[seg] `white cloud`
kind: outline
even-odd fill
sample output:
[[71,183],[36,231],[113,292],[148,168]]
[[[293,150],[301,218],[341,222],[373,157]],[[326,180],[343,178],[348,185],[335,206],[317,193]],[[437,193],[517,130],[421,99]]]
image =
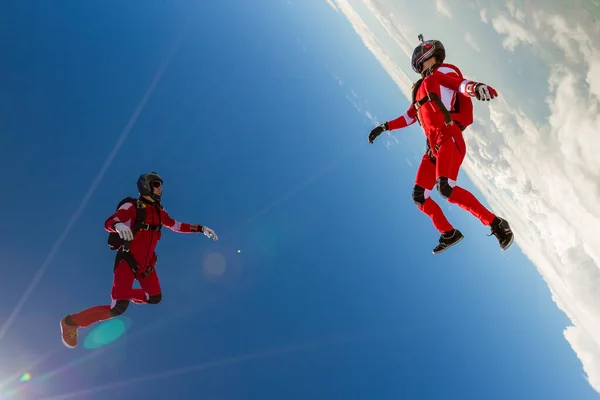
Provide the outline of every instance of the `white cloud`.
[[[506,12],[493,16],[492,24],[506,50],[514,51],[519,45],[528,46],[527,56],[514,57],[513,66],[517,68],[528,66],[535,56],[542,57],[550,69],[538,71],[547,75],[548,87],[546,93],[539,93],[539,100],[546,103],[549,116],[544,119],[530,116],[517,104],[509,104],[501,97],[482,109],[482,104],[476,104],[476,121],[470,129],[471,133],[465,136],[470,151],[465,160],[465,171],[484,195],[496,213],[508,218],[516,233],[516,243],[536,267],[547,284],[553,300],[570,319],[573,325],[565,329],[564,336],[580,359],[591,386],[600,393],[600,159],[597,155],[600,144],[600,136],[597,132],[600,125],[600,41],[597,22],[585,17],[566,2],[552,2],[529,0],[523,10],[511,3],[506,6]],[[392,58],[385,53],[408,54],[401,46],[384,48],[367,27],[362,27],[356,31],[389,73],[408,97],[404,78],[399,78],[399,70],[383,65]],[[514,91],[529,83],[514,76]],[[402,44],[407,41],[390,24],[390,30]],[[419,24],[435,24],[435,17],[426,16]],[[483,23],[488,21],[488,12],[481,8],[480,16]],[[480,46],[483,58],[494,46]],[[388,24],[381,14],[373,13],[382,25]],[[371,12],[377,8],[368,0],[363,0]],[[355,17],[353,13],[346,9],[345,14]],[[501,58],[499,62],[509,63],[508,59]],[[347,2],[343,2],[347,8],[352,8]]]
[[[515,228],[521,248],[537,267],[551,289],[556,303],[571,319],[575,325],[565,332],[565,336],[579,356],[594,388],[600,391],[600,317],[598,313],[600,278],[600,210],[597,205],[600,200],[600,162],[593,158],[593,148],[600,144],[595,131],[600,122],[597,111],[584,105],[587,100],[576,94],[577,77],[565,69],[558,69],[553,73],[554,91],[547,101],[553,112],[547,125],[538,128],[520,111],[500,101],[490,107],[490,124],[480,130],[475,127],[467,140],[471,152],[468,157],[467,172],[488,195],[488,199],[496,211],[507,216]],[[585,348],[585,355],[579,352]]]
[[372,115],[369,111],[365,111],[365,114],[369,120],[372,124],[374,126],[380,125],[380,123],[377,118]]
[[464,36],[465,41],[475,50],[479,52],[481,51],[475,40],[469,32],[466,32]]
[[347,94],[345,98],[354,106],[354,107],[359,113],[362,111],[360,107],[356,101],[352,96],[348,95]]
[[480,17],[481,21],[487,24],[488,22],[488,20],[486,10],[487,9],[483,8],[480,11]]
[[589,67],[585,74],[585,80],[589,87],[590,92],[598,99],[600,99],[600,51],[593,41],[592,43],[590,32],[586,32],[583,26],[579,25],[574,26],[570,26],[563,16],[557,15],[547,15],[539,11],[536,16],[547,24],[550,29],[546,32],[552,32],[552,40],[566,55],[565,60],[572,65],[577,66],[582,62]]
[[347,18],[356,32],[362,40],[365,45],[373,54],[392,79],[400,88],[405,94],[410,92],[412,86],[412,82],[408,77],[384,49],[381,43],[353,7],[347,0],[334,0],[338,8]]
[[492,18],[492,24],[497,33],[506,35],[502,43],[504,48],[510,51],[512,51],[521,43],[535,44],[537,41],[534,35],[528,30],[516,21],[509,19],[507,16],[502,15]]
[[339,13],[340,11],[337,7],[337,6],[333,0],[326,0],[327,4],[331,6],[335,11]]
[[524,23],[525,21],[525,14],[522,9],[518,8],[512,3],[507,3],[507,7],[511,16],[517,19],[519,22]]
[[448,18],[452,18],[452,15],[449,8],[446,0],[435,0],[435,4],[436,10],[441,16]]
[[408,24],[401,24],[399,25],[394,22],[396,19],[393,13],[390,13],[387,17],[382,13],[379,10],[372,0],[363,0],[364,4],[385,30],[389,36],[402,51],[405,55],[409,57],[411,56],[415,46],[414,41],[408,38],[413,36],[416,40],[418,34],[412,31]]

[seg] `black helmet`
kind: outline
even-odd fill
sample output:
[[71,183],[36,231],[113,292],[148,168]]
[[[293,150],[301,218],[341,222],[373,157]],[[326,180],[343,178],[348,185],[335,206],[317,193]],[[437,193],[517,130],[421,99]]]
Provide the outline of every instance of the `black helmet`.
[[160,202],[161,196],[154,194],[154,191],[152,185],[153,182],[157,181],[163,184],[162,178],[155,172],[143,174],[138,178],[137,185],[138,191],[140,195],[145,196],[150,196],[154,200]]
[[443,45],[440,41],[436,40],[432,40],[424,41],[422,33],[419,37],[421,43],[414,49],[411,61],[412,68],[415,72],[419,74],[423,74],[423,63],[430,58],[435,56],[438,63],[444,62],[445,58],[445,49]]

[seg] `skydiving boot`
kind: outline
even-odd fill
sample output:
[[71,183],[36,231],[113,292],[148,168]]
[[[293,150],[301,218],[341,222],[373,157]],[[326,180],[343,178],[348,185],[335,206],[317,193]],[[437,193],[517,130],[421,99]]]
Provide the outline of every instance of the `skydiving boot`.
[[69,348],[75,348],[77,345],[77,341],[78,327],[71,319],[70,314],[61,320],[60,324],[63,344]]
[[444,233],[440,236],[439,243],[433,250],[433,254],[438,254],[442,252],[461,241],[464,237],[462,233],[457,229],[452,230]]
[[503,219],[496,216],[490,226],[491,232],[489,236],[494,235],[499,242],[500,246],[503,251],[509,248],[512,244],[514,240],[514,235],[507,221]]

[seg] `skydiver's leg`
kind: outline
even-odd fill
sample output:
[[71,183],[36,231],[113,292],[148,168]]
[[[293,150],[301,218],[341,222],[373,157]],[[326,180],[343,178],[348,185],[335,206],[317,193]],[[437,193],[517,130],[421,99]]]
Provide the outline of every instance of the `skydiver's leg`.
[[147,276],[139,278],[139,281],[145,296],[147,296],[146,302],[149,304],[159,304],[162,298],[162,294],[160,282],[159,277],[155,268],[155,266],[152,271]]
[[113,277],[113,284],[111,292],[112,304],[92,307],[67,317],[67,321],[71,321],[81,327],[86,327],[94,323],[122,314],[127,309],[129,302],[132,298],[134,293],[133,284],[135,278],[132,270],[125,261],[121,261],[114,270]]
[[440,145],[437,156],[438,161],[437,166],[437,187],[441,195],[446,198],[449,202],[455,204],[468,211],[474,216],[480,220],[483,225],[490,227],[491,232],[497,239],[502,250],[508,249],[512,244],[514,239],[514,235],[508,221],[502,218],[497,216],[480,203],[480,201],[469,191],[455,184],[461,165],[466,153],[466,146],[462,134],[458,134],[446,140]]
[[439,205],[429,196],[434,187],[436,182],[436,165],[427,152],[423,156],[416,175],[415,184],[412,195],[413,200],[419,209],[424,213],[430,217],[435,228],[441,233],[452,231],[454,228],[447,219]]
[[130,300],[134,295],[134,291],[140,291],[143,289],[134,289],[132,288],[135,277],[132,270],[126,262],[122,261],[116,267],[113,274],[113,284],[111,292],[112,301],[111,305],[101,305],[88,308],[77,313],[65,316],[61,321],[61,328],[64,344],[68,347],[75,347],[77,344],[77,329],[80,327],[87,327],[95,323],[115,317],[125,312],[129,305]]
[[436,179],[437,189],[441,195],[451,203],[456,205],[468,211],[482,222],[483,225],[490,226],[494,220],[495,215],[479,202],[479,200],[469,191],[455,184],[463,161],[466,153],[466,146],[461,132],[448,137],[440,144],[437,152],[436,173]]

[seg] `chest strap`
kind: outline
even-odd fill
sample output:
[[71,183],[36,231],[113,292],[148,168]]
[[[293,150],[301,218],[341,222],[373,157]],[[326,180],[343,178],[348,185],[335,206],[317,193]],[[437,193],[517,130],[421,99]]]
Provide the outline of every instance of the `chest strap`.
[[439,97],[436,93],[428,93],[426,96],[419,100],[414,102],[415,109],[418,111],[420,107],[430,101],[433,101],[444,115],[445,122],[446,126],[454,124],[449,112]]

